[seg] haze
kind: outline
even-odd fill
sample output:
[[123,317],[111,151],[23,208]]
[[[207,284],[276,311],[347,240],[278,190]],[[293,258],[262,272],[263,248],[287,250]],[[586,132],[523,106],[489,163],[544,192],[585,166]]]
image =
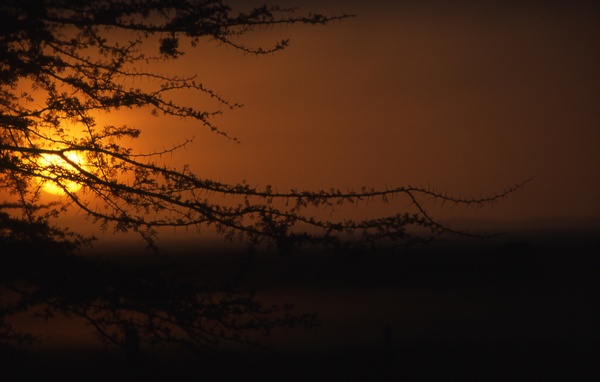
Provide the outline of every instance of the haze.
[[[330,14],[351,13],[357,16],[325,27],[300,26],[270,29],[249,34],[243,42],[266,46],[282,38],[291,38],[290,48],[277,54],[259,57],[246,55],[210,42],[188,52],[181,60],[157,67],[161,72],[193,74],[228,100],[245,104],[242,109],[228,110],[214,121],[220,128],[241,141],[240,145],[180,120],[155,118],[138,112],[102,115],[110,123],[127,123],[143,129],[142,137],[134,146],[148,150],[175,145],[194,135],[195,142],[168,160],[177,165],[189,164],[198,175],[225,182],[246,181],[251,184],[270,184],[280,190],[346,188],[428,185],[455,195],[493,194],[533,176],[533,180],[524,190],[495,205],[477,210],[451,208],[435,209],[436,218],[512,222],[527,220],[576,220],[597,221],[600,214],[600,182],[596,173],[600,165],[599,93],[600,37],[597,11],[590,6],[519,3],[504,5],[446,5],[440,1],[414,4],[346,2],[303,2],[300,9]],[[405,208],[406,204],[389,206],[374,203],[355,213],[370,214]],[[214,108],[205,98],[191,99],[181,94],[186,103]]]

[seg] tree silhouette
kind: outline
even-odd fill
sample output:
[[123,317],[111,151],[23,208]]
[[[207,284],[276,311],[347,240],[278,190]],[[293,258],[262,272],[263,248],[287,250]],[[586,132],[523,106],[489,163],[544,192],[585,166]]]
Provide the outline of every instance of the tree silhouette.
[[255,293],[232,283],[223,284],[205,283],[179,272],[174,264],[162,263],[158,266],[121,266],[105,260],[84,258],[77,254],[77,249],[89,240],[58,228],[52,228],[44,218],[34,223],[2,213],[0,220],[0,352],[39,340],[32,334],[14,329],[10,319],[16,314],[26,312],[47,320],[59,315],[82,319],[92,327],[103,342],[118,346],[134,359],[139,358],[145,345],[177,345],[194,350],[211,350],[221,343],[230,341],[256,345],[259,338],[280,327],[310,327],[317,323],[314,313],[300,314],[293,313],[291,305],[264,305],[255,297]]
[[[38,0],[7,0],[0,7],[0,185],[13,198],[0,205],[0,229],[2,244],[2,283],[24,298],[2,311],[12,313],[39,304],[88,319],[105,339],[133,349],[138,334],[148,341],[180,341],[206,345],[220,336],[240,340],[243,329],[266,329],[281,324],[311,323],[311,316],[291,317],[283,310],[262,308],[250,295],[226,294],[214,306],[197,296],[217,295],[217,290],[204,291],[199,285],[183,284],[164,278],[149,283],[145,273],[109,269],[94,262],[94,268],[73,254],[87,240],[48,222],[70,206],[82,210],[104,229],[137,232],[152,246],[159,227],[213,226],[226,239],[242,239],[252,247],[266,242],[287,253],[302,244],[339,248],[374,248],[382,246],[401,246],[455,231],[431,217],[423,198],[468,206],[494,202],[521,187],[522,183],[489,197],[456,198],[429,188],[407,186],[380,190],[365,187],[358,191],[308,190],[276,191],[272,186],[256,187],[244,183],[228,184],[203,178],[186,168],[176,168],[159,163],[164,154],[185,148],[186,144],[161,152],[136,153],[124,142],[140,136],[142,129],[125,125],[97,125],[97,113],[135,108],[158,116],[174,116],[199,124],[228,140],[237,141],[211,121],[221,110],[207,111],[173,101],[171,96],[180,90],[193,91],[217,102],[225,109],[238,108],[196,78],[156,73],[146,69],[154,63],[178,59],[187,51],[209,39],[248,54],[263,55],[279,52],[289,44],[284,39],[268,47],[252,47],[240,42],[239,37],[256,29],[281,24],[325,24],[352,16],[327,16],[316,14],[299,14],[297,10],[263,6],[237,14],[220,0],[130,0],[126,1]],[[385,202],[390,196],[404,196],[411,202],[414,210],[371,219],[324,219],[310,213],[316,209],[376,199]],[[41,205],[41,189],[43,183],[52,183],[65,194],[61,204]],[[69,277],[60,282],[49,281],[50,269],[70,269],[75,267],[86,280]],[[116,300],[111,298],[111,291],[126,284],[133,295]],[[95,285],[83,296],[71,296],[68,291],[78,284]],[[29,288],[19,289],[10,281],[20,277],[29,281]],[[429,229],[430,235],[414,234],[414,227]],[[207,333],[206,319],[220,324]],[[221,202],[224,195],[238,201],[234,204]],[[28,266],[37,262],[47,263],[50,268]],[[260,317],[235,321],[235,315]],[[121,327],[121,334],[110,332],[114,327]],[[0,314],[0,329],[7,327]],[[11,338],[26,340],[15,333]]]

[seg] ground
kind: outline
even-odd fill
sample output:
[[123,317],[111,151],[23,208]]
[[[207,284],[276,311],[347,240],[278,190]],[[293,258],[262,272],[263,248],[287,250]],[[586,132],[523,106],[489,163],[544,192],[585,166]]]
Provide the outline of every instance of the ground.
[[[555,232],[546,230],[516,234],[484,241],[454,240],[398,253],[375,253],[348,255],[323,252],[300,253],[289,256],[258,255],[246,283],[269,287],[261,293],[265,301],[293,302],[299,311],[318,311],[321,323],[317,328],[276,332],[264,341],[273,351],[225,349],[202,359],[181,351],[147,352],[145,359],[134,363],[118,352],[98,346],[78,346],[73,342],[12,355],[0,362],[8,381],[54,376],[68,380],[159,380],[186,381],[209,380],[314,381],[461,380],[470,379],[482,381],[594,380],[600,348],[600,333],[597,329],[598,316],[595,309],[600,283],[598,279],[600,244],[596,231]],[[182,263],[202,277],[226,274],[234,262],[235,255],[199,259],[190,248],[180,255]]]

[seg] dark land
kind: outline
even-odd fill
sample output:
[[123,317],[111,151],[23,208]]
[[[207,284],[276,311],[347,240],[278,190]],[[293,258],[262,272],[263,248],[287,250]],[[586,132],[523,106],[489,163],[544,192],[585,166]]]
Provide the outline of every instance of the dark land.
[[[315,328],[279,330],[263,340],[270,350],[229,346],[201,357],[185,351],[172,349],[147,350],[143,359],[134,363],[118,350],[75,336],[70,323],[55,326],[48,342],[21,353],[8,353],[0,359],[1,380],[96,380],[217,381],[250,380],[273,381],[380,381],[459,380],[498,381],[597,380],[600,355],[599,305],[600,237],[596,228],[526,230],[487,240],[453,239],[422,247],[409,248],[401,251],[351,254],[311,251],[289,255],[257,254],[249,264],[243,253],[222,251],[212,256],[199,248],[186,246],[170,255],[180,263],[182,271],[207,279],[228,278],[245,263],[245,283],[260,290],[258,295],[266,301],[294,303],[297,311],[318,311],[321,325]],[[122,255],[117,261],[133,265],[144,257]]]

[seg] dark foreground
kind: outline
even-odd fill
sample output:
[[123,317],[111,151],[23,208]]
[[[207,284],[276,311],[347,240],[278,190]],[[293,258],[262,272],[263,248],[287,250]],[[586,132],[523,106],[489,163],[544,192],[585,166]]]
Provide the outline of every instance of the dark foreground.
[[[322,325],[313,329],[298,329],[275,332],[263,342],[272,350],[247,349],[235,350],[229,348],[201,357],[182,351],[147,351],[142,359],[133,360],[113,349],[74,339],[68,323],[52,330],[56,341],[26,352],[3,354],[0,363],[2,381],[51,379],[55,380],[112,381],[150,380],[154,381],[247,380],[274,381],[375,381],[464,380],[495,381],[598,380],[600,364],[600,337],[598,308],[600,257],[600,236],[592,230],[565,235],[558,232],[525,233],[487,241],[443,243],[402,253],[346,255],[314,252],[283,257],[265,255],[256,257],[246,282],[267,288],[261,293],[265,301],[293,302],[299,311],[317,311]],[[198,277],[219,277],[235,264],[235,256],[199,259],[194,249],[185,249],[179,257],[187,270],[197,272]]]

